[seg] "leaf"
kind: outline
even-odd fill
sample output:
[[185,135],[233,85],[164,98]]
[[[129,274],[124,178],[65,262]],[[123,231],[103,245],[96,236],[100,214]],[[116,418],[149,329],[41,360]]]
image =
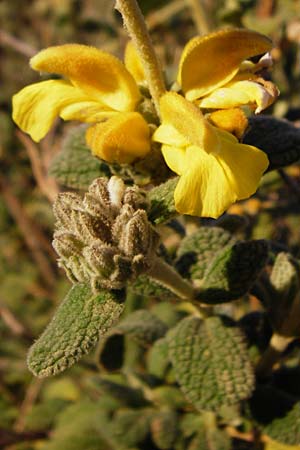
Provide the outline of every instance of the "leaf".
[[187,398],[198,410],[215,410],[223,406],[234,404],[250,396],[254,386],[254,378],[253,371],[241,330],[234,325],[229,318],[218,316],[202,320],[197,317],[189,317],[184,319],[173,329],[167,335],[169,346],[169,357],[173,366],[176,379]]
[[268,256],[268,244],[263,240],[242,241],[226,248],[215,257],[207,268],[205,272],[198,291],[197,298],[206,303],[213,304],[221,303],[237,299],[248,292],[254,282],[267,262]]
[[300,332],[299,316],[300,304],[300,300],[298,295],[299,291],[299,267],[296,260],[288,253],[282,252],[277,255],[270,277],[270,285],[271,289],[267,308],[273,328],[281,334],[291,336],[299,336]]
[[110,420],[109,414],[103,408],[102,403],[89,400],[82,400],[64,409],[62,413],[57,416],[57,422],[56,426],[52,432],[50,438],[43,447],[44,450],[116,450],[118,448],[111,444],[110,436],[106,433]]
[[236,240],[230,233],[222,228],[216,227],[205,227],[203,226],[193,234],[183,239],[177,253],[177,257],[176,268],[183,276],[190,277],[193,279],[202,279],[208,264],[210,263],[213,258],[227,246],[235,242]]
[[288,413],[286,416],[275,419],[271,424],[264,428],[264,433],[273,439],[282,443],[289,445],[300,445],[300,402],[297,402],[294,406]]
[[297,445],[295,446],[285,445],[281,443],[268,439],[264,446],[264,450],[299,450],[299,446]]
[[101,342],[98,349],[97,355],[97,359],[102,369],[109,371],[115,371],[121,369],[125,361],[125,354],[127,351],[125,336],[127,336],[141,346],[146,347],[166,334],[167,327],[161,320],[149,311],[141,309],[130,314],[111,330]]
[[139,389],[133,388],[124,384],[115,381],[111,375],[110,377],[101,377],[97,378],[97,386],[102,394],[105,393],[116,399],[122,405],[129,407],[138,407],[145,406],[147,403],[143,395],[143,392]]
[[243,142],[257,147],[266,153],[270,162],[268,170],[272,170],[287,166],[300,160],[300,130],[287,120],[279,119],[269,116],[259,115],[261,116],[251,117],[249,119],[250,128],[244,137]]
[[151,409],[145,409],[139,409],[135,410],[131,409],[122,409],[117,411],[110,426],[112,436],[118,443],[126,448],[130,448],[138,444],[143,441],[146,437],[150,430],[150,423],[153,412]]
[[187,449],[190,450],[228,450],[232,449],[230,437],[222,430],[218,428],[215,414],[206,412],[206,413],[200,415],[191,413],[187,414],[183,417],[181,427],[185,436],[194,436]]
[[149,300],[149,298],[156,298],[160,300],[167,300],[174,299],[175,295],[174,293],[170,291],[166,288],[157,283],[146,275],[140,275],[134,282],[130,284],[129,289],[133,291],[134,293],[145,297]]
[[151,429],[152,439],[157,448],[162,450],[166,450],[174,448],[174,443],[179,432],[178,421],[178,416],[175,411],[171,410],[166,410],[159,412],[152,418],[151,425]]
[[138,342],[143,345],[148,345],[152,343],[158,339],[164,336],[168,328],[160,319],[150,312],[144,309],[140,309],[130,314],[123,319],[114,329],[119,332],[124,334],[129,335]]
[[193,439],[189,445],[187,450],[231,450],[232,448],[231,441],[227,434],[223,431],[217,428],[212,430],[203,426],[199,430],[197,434]]
[[157,225],[159,225],[170,220],[178,214],[175,208],[174,197],[174,192],[178,181],[178,177],[175,177],[156,187],[149,191],[148,196],[150,203],[150,207],[148,216],[150,221],[151,221]]
[[168,359],[168,343],[166,338],[162,338],[157,340],[154,344],[149,351],[147,355],[147,369],[149,374],[156,377],[161,379],[165,376],[170,363]]
[[98,340],[100,335],[104,335],[107,331],[120,316],[123,310],[123,305],[119,300],[115,292],[103,291],[96,295],[92,293],[90,287],[84,284],[78,284],[73,286],[58,309],[52,320],[44,332],[31,348],[28,357],[28,362],[29,368],[35,376],[43,377],[54,375],[70,367],[92,348]]
[[52,161],[49,171],[49,175],[53,176],[59,184],[70,188],[86,190],[91,183],[95,178],[102,177],[110,177],[111,173],[108,164],[92,155],[90,150],[85,143],[85,127],[80,127],[71,131],[64,143],[61,150]]
[[249,402],[250,409],[252,417],[260,428],[262,432],[272,439],[286,445],[300,445],[300,401],[296,402],[295,398],[290,395],[271,386],[258,386]]

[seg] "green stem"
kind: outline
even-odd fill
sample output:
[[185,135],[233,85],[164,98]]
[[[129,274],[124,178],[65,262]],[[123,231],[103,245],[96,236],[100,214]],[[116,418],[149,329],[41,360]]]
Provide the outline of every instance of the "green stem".
[[162,72],[156,55],[143,17],[136,0],[116,0],[116,4],[115,8],[121,13],[124,23],[126,29],[135,46],[144,68],[150,92],[152,97],[158,114],[159,114],[159,99],[166,91]]
[[269,343],[268,347],[263,354],[256,368],[256,372],[259,377],[267,377],[271,372],[273,367],[281,358],[282,354],[288,346],[294,339],[293,337],[282,336],[276,333],[274,333]]
[[182,278],[175,269],[158,257],[156,257],[154,262],[151,268],[147,273],[153,279],[174,293],[182,299],[187,300],[193,300],[194,296],[194,289],[192,285],[187,281]]

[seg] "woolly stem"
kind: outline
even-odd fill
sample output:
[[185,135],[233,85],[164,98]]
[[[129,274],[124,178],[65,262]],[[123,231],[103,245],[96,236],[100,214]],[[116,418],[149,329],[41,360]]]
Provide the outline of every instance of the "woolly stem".
[[125,27],[136,48],[143,65],[150,92],[152,97],[158,114],[159,114],[159,99],[166,91],[162,72],[156,55],[143,17],[137,2],[136,0],[116,0],[116,4],[115,8],[121,13]]
[[148,275],[160,284],[167,288],[178,296],[182,299],[187,300],[192,300],[194,297],[194,289],[192,285],[187,281],[182,278],[175,269],[158,257],[157,256],[151,268],[147,273]]
[[282,336],[276,333],[274,333],[271,338],[268,347],[263,354],[257,366],[256,370],[258,377],[267,377],[271,372],[273,367],[281,358],[282,354],[288,346],[294,339],[293,337]]

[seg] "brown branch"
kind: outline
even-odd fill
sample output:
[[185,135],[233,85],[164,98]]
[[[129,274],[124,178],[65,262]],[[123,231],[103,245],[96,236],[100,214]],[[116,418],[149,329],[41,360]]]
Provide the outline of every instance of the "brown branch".
[[37,53],[37,50],[33,47],[26,43],[25,43],[14,36],[10,35],[10,34],[3,30],[0,30],[0,45],[4,46],[5,45],[28,57],[31,57]]
[[19,415],[17,420],[14,426],[14,431],[20,433],[24,431],[25,425],[25,419],[27,414],[29,413],[37,399],[39,393],[43,384],[44,380],[37,378],[33,378],[27,390],[23,401],[19,409]]
[[0,317],[1,317],[3,321],[13,334],[17,336],[21,336],[26,338],[32,340],[33,338],[32,334],[26,328],[15,316],[9,308],[2,302],[0,302]]
[[165,23],[165,22],[179,12],[187,7],[187,5],[181,0],[176,0],[159,9],[147,15],[146,20],[147,26],[149,30],[158,26]]
[[199,35],[204,35],[209,33],[213,27],[212,26],[211,21],[204,5],[203,0],[187,0],[187,2],[190,7],[192,13],[192,17],[194,21],[197,28]]
[[42,439],[47,437],[48,433],[45,431],[31,431],[19,433],[13,431],[0,428],[0,448],[4,448],[4,447],[19,443],[23,443],[27,441],[33,441]]
[[[0,188],[3,199],[10,213],[16,222],[24,238],[24,240],[38,266],[45,283],[47,286],[52,288],[56,280],[56,276],[49,261],[49,257],[54,260],[56,259],[56,255],[49,242],[49,241],[42,231],[32,219],[28,216],[21,203],[14,194],[7,179],[2,175],[0,178]],[[49,255],[47,256],[43,253],[43,249]]]
[[259,18],[264,19],[272,16],[275,10],[275,0],[258,0],[256,8],[256,14]]
[[49,200],[52,203],[58,195],[59,191],[58,187],[54,179],[47,176],[44,166],[37,147],[31,139],[25,134],[18,130],[16,134],[18,138],[22,143],[26,149],[31,163],[33,174],[39,187],[41,191]]

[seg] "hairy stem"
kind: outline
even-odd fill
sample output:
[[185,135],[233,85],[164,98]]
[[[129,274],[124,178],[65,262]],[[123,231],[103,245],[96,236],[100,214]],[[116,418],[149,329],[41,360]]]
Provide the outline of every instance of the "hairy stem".
[[159,114],[159,100],[166,90],[162,72],[156,55],[143,17],[136,0],[116,0],[116,4],[115,8],[121,13],[124,23],[126,29],[135,46],[144,68],[150,92],[154,102],[157,111]]
[[271,372],[273,367],[281,358],[282,354],[288,346],[294,339],[293,337],[282,336],[276,333],[274,333],[269,343],[268,347],[263,354],[257,366],[256,370],[258,377],[267,377]]
[[175,269],[161,259],[162,258],[157,257],[154,262],[151,268],[147,273],[150,277],[174,293],[182,299],[187,300],[193,300],[194,296],[194,289],[192,285],[187,281],[182,278]]

